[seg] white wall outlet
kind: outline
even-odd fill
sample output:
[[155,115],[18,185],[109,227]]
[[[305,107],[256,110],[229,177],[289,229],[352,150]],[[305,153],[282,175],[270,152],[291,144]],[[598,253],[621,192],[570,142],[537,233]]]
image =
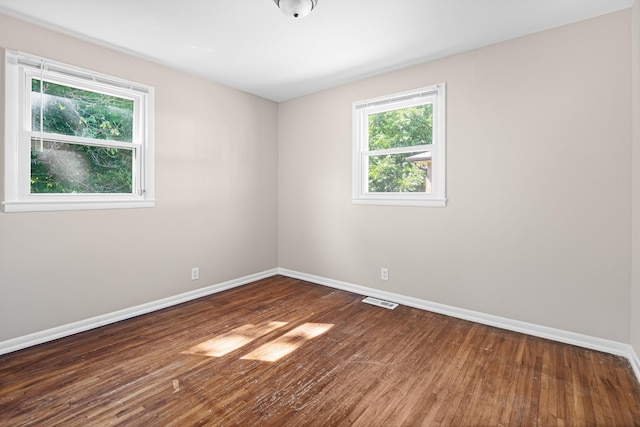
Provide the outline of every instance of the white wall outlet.
[[388,268],[383,267],[382,269],[381,267],[380,278],[383,280],[388,280],[389,278],[389,272]]
[[199,278],[199,267],[193,267],[191,270],[191,280],[198,280]]

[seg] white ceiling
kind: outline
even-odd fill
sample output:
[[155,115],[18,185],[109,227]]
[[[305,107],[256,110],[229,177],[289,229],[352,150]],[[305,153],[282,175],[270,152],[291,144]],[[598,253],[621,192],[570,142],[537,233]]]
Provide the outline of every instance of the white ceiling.
[[286,18],[276,7],[273,0],[0,0],[0,12],[86,39],[198,75],[223,84],[276,101],[282,101],[373,75],[446,56],[505,40],[630,7],[633,0],[320,0],[316,9],[304,19]]

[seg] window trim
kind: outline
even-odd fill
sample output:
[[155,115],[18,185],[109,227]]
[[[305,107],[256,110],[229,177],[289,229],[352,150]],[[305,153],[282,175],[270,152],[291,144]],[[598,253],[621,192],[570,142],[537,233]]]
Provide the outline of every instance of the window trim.
[[[353,133],[352,174],[352,204],[359,204],[446,207],[446,83],[439,84],[356,102],[352,106]],[[433,127],[432,144],[427,145],[432,153],[432,193],[370,193],[366,191],[368,180],[367,159],[371,152],[368,148],[368,115],[425,104],[425,100],[432,100],[433,108]],[[403,152],[408,150],[403,148],[386,150],[390,152],[396,151]],[[428,147],[418,145],[405,148],[419,149]]]
[[[21,52],[4,49],[5,95],[4,188],[2,207],[3,212],[18,212],[130,208],[146,208],[155,206],[154,190],[154,89],[148,86],[98,73],[47,59]],[[30,127],[31,116],[30,103],[25,97],[31,97],[31,77],[42,77],[58,83],[100,93],[134,99],[134,127],[132,141],[124,148],[131,149],[138,154],[133,166],[134,180],[132,193],[74,194],[58,194],[48,193],[30,194],[30,152],[32,131]],[[63,142],[74,142],[91,146],[91,141],[84,141],[82,137],[64,136],[37,132],[41,135]]]

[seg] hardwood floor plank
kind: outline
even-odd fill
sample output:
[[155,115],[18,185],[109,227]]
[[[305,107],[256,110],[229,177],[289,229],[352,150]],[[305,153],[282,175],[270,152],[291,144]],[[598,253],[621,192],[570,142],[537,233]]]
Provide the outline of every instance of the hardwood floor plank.
[[[389,310],[361,303],[361,296],[277,275],[242,287],[0,357],[0,426],[92,426],[115,425],[138,426],[160,425],[165,426],[443,426],[640,426],[640,389],[627,361],[623,358],[541,339],[402,306]],[[293,351],[275,360],[249,360],[245,357],[275,346]],[[227,350],[206,356],[207,345],[236,339],[245,332],[250,338],[231,343]],[[317,324],[330,325],[317,334]]]

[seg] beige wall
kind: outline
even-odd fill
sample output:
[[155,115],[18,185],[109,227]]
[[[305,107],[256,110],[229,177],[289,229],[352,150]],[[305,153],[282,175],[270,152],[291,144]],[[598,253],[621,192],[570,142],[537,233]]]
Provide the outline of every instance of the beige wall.
[[[5,340],[270,269],[276,266],[472,310],[609,339],[640,345],[640,251],[632,252],[631,101],[631,12],[627,10],[314,94],[278,105],[216,84],[17,21],[0,15],[0,47],[16,49],[148,84],[156,87],[156,207],[152,209],[74,212],[0,214],[0,341]],[[442,209],[351,205],[351,104],[355,101],[440,82],[448,83],[448,206]],[[640,179],[634,175],[634,206],[640,205]],[[189,276],[191,266],[201,267],[201,280],[192,283]],[[380,266],[390,268],[389,282],[379,280]],[[640,225],[634,215],[634,244],[640,242]],[[640,158],[635,151],[632,165],[640,171]]]
[[[0,46],[23,51],[154,86],[156,90],[156,207],[152,209],[41,213],[0,213],[0,341],[145,303],[277,267],[277,104],[254,96],[52,32],[0,15]],[[200,266],[201,280],[190,281],[192,266]]]
[[640,356],[640,0],[635,0],[632,9],[632,58],[633,64],[632,69],[633,83],[633,148],[632,165],[633,169],[632,222],[632,249],[631,318],[631,343],[636,353]]
[[[279,110],[279,266],[288,269],[472,310],[627,343],[630,335],[631,231],[631,14],[625,11],[551,30],[282,103]],[[351,199],[351,104],[355,101],[447,81],[447,208],[428,208],[352,205]],[[389,267],[389,282],[379,280],[380,267]]]

